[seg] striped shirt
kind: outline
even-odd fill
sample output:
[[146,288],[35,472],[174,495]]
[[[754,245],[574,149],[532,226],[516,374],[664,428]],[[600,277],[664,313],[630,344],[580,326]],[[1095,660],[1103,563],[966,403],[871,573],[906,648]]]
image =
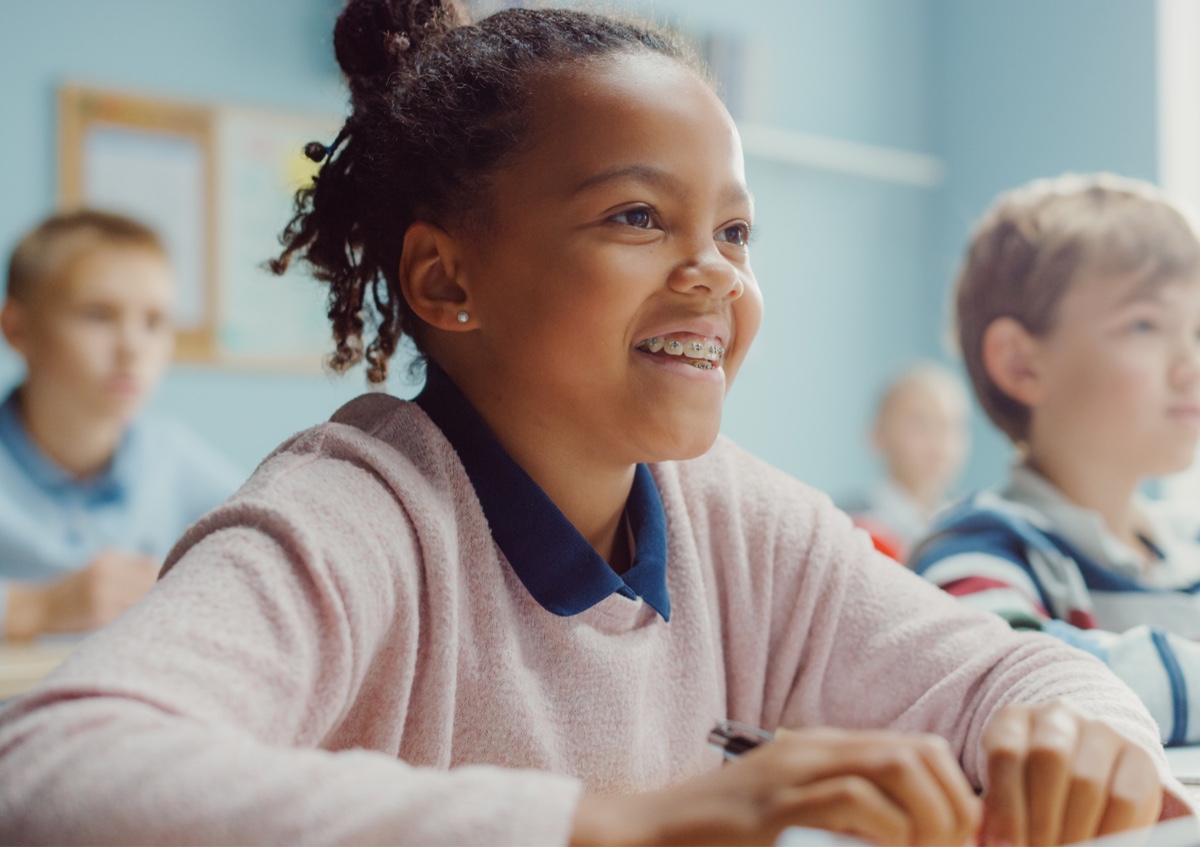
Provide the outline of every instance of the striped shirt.
[[967,604],[1000,615],[1016,629],[1040,629],[1101,659],[1139,695],[1157,720],[1164,744],[1200,743],[1200,623],[1200,516],[1139,498],[1137,506],[1146,518],[1151,532],[1140,539],[1151,559],[1118,540],[1105,526],[1099,514],[1076,505],[1042,477],[1024,466],[1017,466],[1006,489],[978,493],[941,516],[930,535],[915,548],[909,562],[915,571]]

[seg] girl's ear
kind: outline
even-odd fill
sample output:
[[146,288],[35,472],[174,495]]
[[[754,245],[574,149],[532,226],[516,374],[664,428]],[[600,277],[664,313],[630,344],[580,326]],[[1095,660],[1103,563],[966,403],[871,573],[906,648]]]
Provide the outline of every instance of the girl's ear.
[[1043,374],[1040,365],[1041,342],[1028,332],[1021,323],[1010,317],[1001,317],[992,322],[985,331],[982,346],[982,359],[987,374],[998,387],[1013,399],[1031,408],[1039,405],[1045,393]]
[[25,328],[26,320],[24,307],[9,296],[0,307],[0,332],[10,347],[20,355],[25,356],[26,352],[25,346],[26,336]]
[[405,235],[399,272],[401,288],[406,301],[415,314],[429,325],[442,330],[458,331],[476,328],[477,322],[471,313],[469,285],[463,272],[458,242],[452,235],[432,223],[417,221],[410,225]]

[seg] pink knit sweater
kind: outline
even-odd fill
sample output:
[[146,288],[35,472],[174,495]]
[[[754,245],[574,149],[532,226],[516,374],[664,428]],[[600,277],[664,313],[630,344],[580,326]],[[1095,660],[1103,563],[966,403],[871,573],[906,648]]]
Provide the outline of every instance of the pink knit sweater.
[[581,791],[630,792],[656,788],[719,765],[704,739],[715,718],[727,717],[768,727],[826,724],[939,732],[951,741],[972,781],[983,779],[980,733],[998,707],[1063,697],[1157,751],[1157,729],[1137,699],[1099,662],[1046,636],[1014,634],[999,618],[972,611],[879,554],[827,499],[722,440],[702,459],[653,467],[668,521],[670,623],[641,602],[614,595],[576,617],[557,617],[535,603],[501,556],[457,455],[417,405],[370,394],[347,405],[332,422],[298,435],[269,458],[236,496],[190,529],[169,558],[163,579],[143,602],[82,646],[43,686],[0,716],[0,843],[565,843]]

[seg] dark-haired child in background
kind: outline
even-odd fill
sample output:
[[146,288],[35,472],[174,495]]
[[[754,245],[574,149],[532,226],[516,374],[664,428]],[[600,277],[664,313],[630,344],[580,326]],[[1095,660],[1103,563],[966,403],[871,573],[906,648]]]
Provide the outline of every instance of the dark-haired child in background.
[[7,639],[23,639],[46,633],[88,630],[109,622],[149,590],[169,549],[186,527],[234,491],[242,476],[220,454],[179,423],[156,416],[137,417],[168,366],[173,346],[173,280],[164,249],[155,232],[126,217],[98,211],[79,211],[52,216],[22,237],[9,260],[5,301],[0,316],[4,337],[26,364],[25,378],[0,405],[0,630]]
[[1158,722],[1164,744],[1200,743],[1200,517],[1193,509],[1147,500],[1138,489],[1147,478],[1180,471],[1192,464],[1200,434],[1200,241],[1187,218],[1151,184],[1107,175],[1069,176],[1026,184],[998,198],[975,232],[957,288],[957,318],[961,347],[976,394],[992,421],[1019,447],[1019,457],[1004,488],[982,492],[945,515],[913,555],[914,568],[966,604],[998,614],[1017,628],[1044,630],[1103,659],[1142,698]]
[[[1045,636],[1015,634],[995,617],[969,610],[875,552],[830,501],[718,437],[723,400],[759,326],[763,306],[747,252],[753,212],[737,130],[717,97],[674,42],[648,28],[567,10],[507,10],[467,27],[455,5],[351,0],[333,37],[355,107],[291,228],[279,270],[298,254],[330,283],[338,366],[366,357],[371,379],[382,380],[399,339],[408,336],[428,359],[426,388],[414,403],[369,393],[275,452],[235,497],[185,534],[155,591],[69,659],[40,689],[0,714],[0,840],[7,842],[368,843],[769,843],[790,823],[854,832],[881,843],[964,844],[974,839],[982,810],[970,784],[987,784],[985,835],[990,842],[1065,842],[1186,812],[1144,707],[1103,666]],[[724,767],[704,739],[721,716],[780,730],[780,737]],[[362,321],[379,316],[373,339]]]

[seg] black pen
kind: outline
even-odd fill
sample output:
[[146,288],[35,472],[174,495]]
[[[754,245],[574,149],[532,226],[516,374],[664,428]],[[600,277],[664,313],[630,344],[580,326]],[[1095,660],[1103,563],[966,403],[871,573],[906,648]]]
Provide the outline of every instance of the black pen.
[[720,720],[708,735],[708,743],[719,750],[726,759],[735,759],[744,753],[774,739],[774,734],[751,725],[729,720]]

